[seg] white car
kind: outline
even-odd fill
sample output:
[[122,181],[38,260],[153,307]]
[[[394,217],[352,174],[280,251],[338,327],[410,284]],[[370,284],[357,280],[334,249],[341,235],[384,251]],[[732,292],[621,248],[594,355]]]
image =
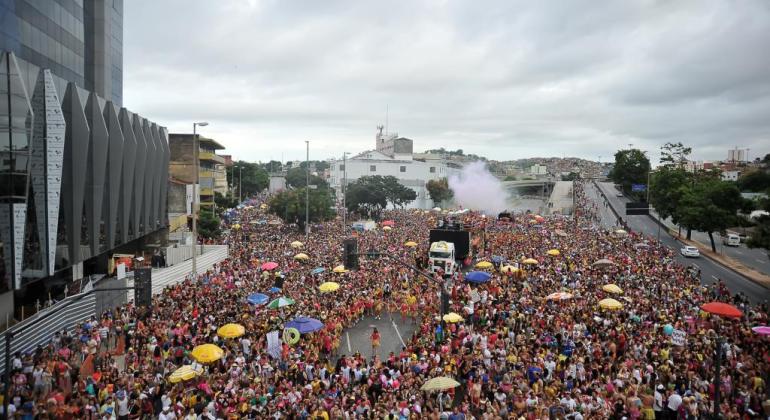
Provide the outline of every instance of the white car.
[[617,191],[616,193],[616,197],[620,197],[620,198],[624,197],[624,195],[622,191]]
[[691,257],[695,258],[700,256],[699,249],[693,246],[686,246],[680,249],[681,256],[682,255],[685,257]]

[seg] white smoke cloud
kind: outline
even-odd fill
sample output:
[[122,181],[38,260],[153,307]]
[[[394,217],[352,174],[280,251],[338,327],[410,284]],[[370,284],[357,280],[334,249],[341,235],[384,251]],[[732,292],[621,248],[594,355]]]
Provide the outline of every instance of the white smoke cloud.
[[459,174],[448,177],[448,183],[454,194],[454,200],[457,205],[473,210],[482,211],[488,214],[496,214],[508,208],[510,196],[503,186],[500,180],[492,175],[481,161],[477,161],[465,166]]

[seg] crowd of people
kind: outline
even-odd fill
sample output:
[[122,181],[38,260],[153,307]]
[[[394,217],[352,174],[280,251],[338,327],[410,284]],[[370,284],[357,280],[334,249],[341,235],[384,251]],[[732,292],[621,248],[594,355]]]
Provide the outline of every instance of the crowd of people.
[[[336,220],[315,225],[307,237],[292,226],[277,222],[256,199],[230,213],[223,242],[229,246],[229,258],[203,273],[170,287],[154,298],[151,310],[130,305],[115,308],[55,337],[49,345],[13,357],[9,412],[18,418],[65,419],[226,419],[249,418],[300,419],[598,419],[701,419],[714,410],[715,347],[723,344],[720,411],[725,419],[770,417],[767,383],[770,367],[769,340],[750,329],[767,323],[768,307],[733,298],[720,284],[704,286],[698,274],[677,263],[671,250],[633,232],[606,231],[596,224],[594,208],[580,183],[575,184],[576,217],[519,215],[507,222],[472,211],[456,217],[483,234],[472,263],[494,261],[489,282],[469,284],[460,273],[446,280],[439,274],[420,276],[392,259],[419,264],[428,250],[428,230],[444,217],[440,212],[413,210],[386,211],[383,216],[394,226],[353,233]],[[344,330],[383,314],[416,324],[416,333],[404,345],[384,342],[378,332],[372,332],[372,348],[346,355],[339,347]],[[299,315],[322,320],[324,328],[269,349],[268,335]],[[343,239],[355,235],[360,250],[379,250],[391,258],[360,258],[358,269],[336,274],[332,269],[343,263]],[[743,312],[741,319],[723,319],[701,312],[701,304],[715,300],[735,303]],[[212,342],[224,350],[223,358],[210,363],[198,363],[191,354],[195,346]],[[295,304],[276,309],[246,302],[253,292],[294,299]],[[428,379],[452,377],[460,386],[434,391],[420,390]],[[219,338],[217,329],[227,323],[243,324],[246,333],[236,338]],[[449,297],[448,308],[464,320],[450,324],[440,318],[442,288]],[[172,383],[168,376],[185,364],[199,370],[189,379]],[[608,297],[617,298],[623,308],[602,309],[597,302]],[[329,280],[341,284],[337,291],[322,294],[318,287]],[[609,294],[601,286],[615,283],[623,293]],[[684,344],[672,341],[672,331],[685,332]],[[278,264],[275,269],[262,269],[267,261]],[[546,298],[559,291],[561,299]],[[294,258],[301,251],[308,260]],[[528,257],[537,263],[523,264]]]

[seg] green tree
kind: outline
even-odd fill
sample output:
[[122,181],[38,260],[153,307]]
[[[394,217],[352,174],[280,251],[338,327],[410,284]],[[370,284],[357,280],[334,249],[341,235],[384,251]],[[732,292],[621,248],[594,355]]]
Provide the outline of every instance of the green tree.
[[739,177],[737,181],[738,188],[742,191],[759,192],[764,191],[770,188],[770,173],[758,170],[756,170],[745,174]]
[[384,176],[381,181],[385,192],[387,201],[395,208],[398,207],[402,208],[413,201],[417,198],[417,193],[410,188],[403,186],[395,176]]
[[236,161],[232,167],[227,170],[228,179],[228,183],[234,187],[232,191],[236,192],[240,186],[242,188],[241,195],[244,199],[250,196],[253,196],[266,189],[269,184],[269,177],[267,172],[260,164],[243,161]]
[[632,184],[647,184],[647,181],[650,169],[650,162],[644,151],[637,149],[630,149],[626,150],[619,150],[615,155],[615,163],[613,168],[609,175],[610,180],[621,186],[622,191],[628,195],[634,195],[640,198],[645,194],[632,193],[631,188]]
[[674,143],[668,142],[661,147],[661,154],[660,163],[664,166],[672,166],[681,169],[685,166],[692,151],[691,147],[686,147],[680,142]]
[[369,215],[367,216],[378,218],[382,210],[387,207],[388,199],[388,195],[381,176],[364,176],[351,183],[348,184],[345,197],[346,206],[349,211]]
[[198,223],[197,229],[200,236],[206,239],[216,239],[220,237],[221,233],[221,220],[211,209],[204,207],[200,207]]
[[449,200],[453,198],[453,191],[449,187],[447,178],[442,178],[437,180],[429,180],[426,187],[432,200],[436,206],[445,201]]
[[678,216],[677,211],[681,197],[685,194],[692,184],[692,178],[690,173],[683,169],[675,166],[662,166],[651,175],[650,198],[650,203],[662,218],[672,218],[673,222],[678,224]]
[[217,209],[223,210],[236,207],[238,204],[237,198],[231,197],[227,197],[218,192],[215,192],[214,201],[216,205]]
[[568,172],[570,173],[566,175],[562,175],[561,178],[562,181],[574,181],[580,179],[580,174],[575,172]]
[[747,242],[747,246],[751,248],[762,248],[766,250],[768,258],[770,258],[770,216],[762,216],[757,220],[757,224]]
[[[296,223],[300,231],[304,231],[305,227],[306,203],[306,188],[300,188],[281,192],[272,197],[268,203],[268,211],[280,218],[286,223]],[[311,188],[309,192],[308,208],[310,222],[316,223],[329,220],[335,216],[334,203],[328,189],[315,189]]]
[[717,252],[712,232],[723,231],[736,221],[736,214],[743,202],[740,192],[734,183],[712,179],[707,179],[694,185],[684,193],[678,204],[677,214],[682,225],[690,230],[697,230],[708,233],[711,243],[712,251]]
[[[294,188],[304,188],[306,184],[306,180],[307,174],[304,168],[304,161],[302,167],[289,169],[286,175],[286,180],[287,184]],[[310,185],[316,185],[320,189],[328,189],[328,184],[324,179],[311,173],[310,176]]]

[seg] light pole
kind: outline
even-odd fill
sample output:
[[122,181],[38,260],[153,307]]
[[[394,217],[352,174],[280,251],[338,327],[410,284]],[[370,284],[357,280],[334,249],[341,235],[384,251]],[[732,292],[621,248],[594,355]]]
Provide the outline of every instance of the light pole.
[[195,279],[197,275],[197,257],[196,259],[198,235],[197,228],[198,207],[199,195],[200,191],[199,186],[199,149],[197,135],[197,126],[204,127],[208,125],[208,122],[197,122],[193,124],[193,157],[194,183],[193,187],[192,222],[193,239],[192,250],[192,278]]
[[242,201],[242,166],[239,166],[239,189],[238,187],[239,195],[239,205]]
[[343,210],[343,234],[347,233],[347,225],[346,218],[347,214],[346,201],[346,192],[347,184],[346,169],[347,171],[346,158],[348,152],[343,152],[343,177],[342,190],[343,198],[342,196]]
[[309,235],[309,191],[310,187],[309,180],[310,171],[309,164],[309,141],[305,141],[306,143],[306,203],[305,225],[305,229],[306,241]]

